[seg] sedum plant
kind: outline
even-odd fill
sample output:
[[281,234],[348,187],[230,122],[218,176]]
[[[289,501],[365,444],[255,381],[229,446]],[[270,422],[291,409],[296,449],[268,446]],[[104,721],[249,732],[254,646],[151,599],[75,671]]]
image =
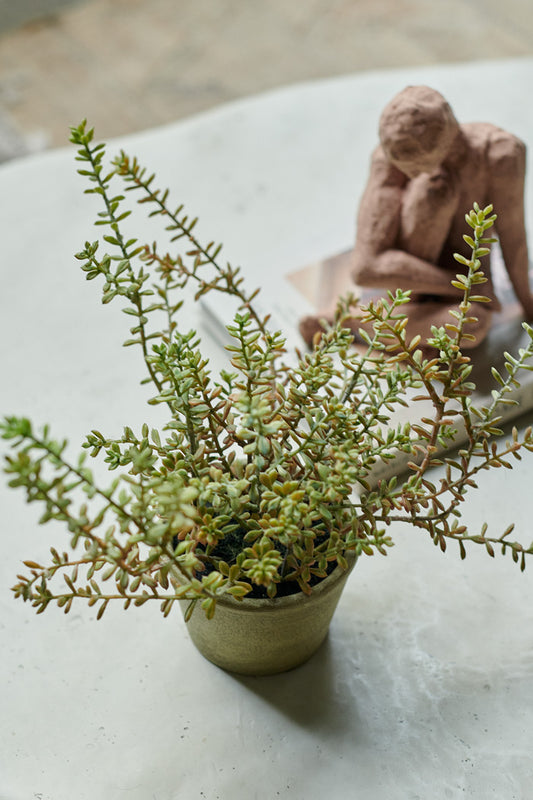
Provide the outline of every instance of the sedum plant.
[[[199,602],[210,618],[220,597],[270,597],[300,591],[306,594],[337,565],[347,567],[347,555],[385,554],[393,542],[387,532],[389,523],[401,520],[425,531],[442,551],[454,543],[463,559],[470,543],[481,545],[491,555],[509,553],[522,569],[533,549],[511,539],[512,529],[489,536],[486,525],[473,534],[461,522],[460,506],[480,470],[511,465],[523,449],[533,450],[532,430],[496,441],[500,411],[533,352],[533,331],[524,324],[532,341],[516,358],[506,354],[506,375],[493,372],[497,387],[489,407],[473,406],[470,358],[461,351],[473,313],[472,303],[486,300],[476,292],[485,280],[480,259],[489,252],[493,209],[476,206],[467,214],[469,256],[455,255],[461,269],[453,284],[465,293],[458,313],[426,343],[405,338],[409,292],[398,291],[364,309],[364,322],[373,324],[373,336],[363,333],[367,352],[356,351],[346,322],[354,298],[339,302],[335,321],[308,352],[285,353],[284,340],[253,307],[257,291],[248,291],[241,271],[220,260],[220,245],[202,244],[183,208],[170,205],[169,192],[154,188],[154,177],[123,152],[106,166],[104,144],[96,144],[85,122],[71,131],[83,175],[102,204],[96,224],[104,228],[103,242],[87,242],[77,257],[88,280],[101,280],[104,303],[115,302],[129,318],[131,335],[124,344],[140,348],[153,396],[150,402],[164,407],[167,422],[160,431],[146,424],[137,433],[128,426],[114,438],[95,429],[87,437],[78,461],[66,456],[66,442],[53,438],[47,426],[38,430],[27,418],[6,417],[1,424],[1,435],[12,445],[5,467],[10,484],[42,507],[41,523],[57,520],[65,524],[70,543],[64,553],[52,548],[48,565],[28,560],[12,591],[41,613],[53,603],[67,611],[80,599],[95,607],[99,619],[112,599],[127,608],[155,600],[167,616],[178,599]],[[214,374],[202,354],[198,334],[181,326],[182,303],[219,291],[236,298],[237,310],[228,326],[227,367]],[[129,191],[162,223],[164,241],[161,245],[141,243],[124,232],[129,214],[125,198]],[[406,405],[414,390],[433,405],[433,416],[397,426],[389,424],[395,408]],[[393,459],[400,451],[412,454],[407,475],[371,484],[375,462]],[[457,423],[464,424],[469,439],[456,456],[437,457],[438,446],[452,447]],[[87,467],[87,456],[103,458],[112,474],[103,486]],[[433,483],[429,469],[444,464],[443,476]]]

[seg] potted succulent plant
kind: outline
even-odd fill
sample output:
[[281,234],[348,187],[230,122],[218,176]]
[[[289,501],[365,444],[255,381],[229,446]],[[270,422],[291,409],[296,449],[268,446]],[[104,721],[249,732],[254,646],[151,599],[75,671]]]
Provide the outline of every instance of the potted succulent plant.
[[[77,463],[66,459],[65,445],[24,418],[6,417],[0,431],[12,447],[5,464],[11,487],[22,487],[29,502],[42,504],[42,523],[57,519],[65,524],[71,542],[63,554],[52,548],[49,565],[30,560],[12,590],[41,613],[53,603],[67,611],[81,599],[96,609],[99,620],[112,600],[129,607],[157,600],[165,616],[180,604],[196,645],[215,663],[238,672],[261,674],[287,669],[307,659],[323,640],[342,587],[358,557],[385,552],[393,544],[386,531],[390,521],[401,520],[424,530],[442,550],[454,542],[463,558],[469,543],[511,554],[523,569],[532,549],[508,538],[511,530],[490,537],[485,526],[471,534],[460,521],[460,507],[479,470],[505,465],[533,445],[533,431],[495,442],[500,408],[533,352],[533,342],[515,358],[508,355],[506,376],[494,372],[497,384],[490,407],[473,407],[470,360],[461,349],[484,276],[480,260],[488,251],[492,209],[475,206],[467,216],[469,254],[456,256],[462,268],[454,284],[465,291],[459,315],[420,349],[419,337],[409,342],[404,331],[409,293],[399,291],[365,308],[365,321],[374,327],[363,354],[352,347],[353,336],[343,324],[354,298],[340,301],[335,321],[308,352],[285,353],[284,340],[254,308],[255,291],[247,292],[241,271],[219,261],[220,246],[201,244],[194,232],[195,222],[169,204],[169,192],[153,188],[154,178],[123,152],[106,168],[104,144],[96,144],[85,122],[71,131],[89,190],[102,198],[102,210],[96,223],[108,227],[103,238],[110,252],[101,254],[99,242],[87,243],[77,256],[88,279],[103,280],[103,303],[117,302],[133,324],[126,346],[139,346],[154,393],[152,403],[164,406],[167,421],[160,432],[147,424],[137,433],[127,426],[116,439],[92,430]],[[227,367],[212,376],[196,331],[180,329],[181,305],[215,291],[231,295],[239,306],[228,326]],[[164,246],[146,245],[122,233],[129,211],[124,196],[111,188],[118,179],[161,221],[168,240]],[[433,416],[395,427],[389,424],[392,411],[402,405],[413,388],[432,404]],[[399,451],[413,454],[408,474],[372,485],[369,479],[376,461],[393,459]],[[437,458],[437,444],[453,445],[456,423],[464,424],[469,438],[457,456]],[[103,487],[86,464],[86,456],[102,456],[116,477]],[[444,463],[444,477],[434,484],[427,470]],[[187,245],[182,256],[174,251],[179,240]]]

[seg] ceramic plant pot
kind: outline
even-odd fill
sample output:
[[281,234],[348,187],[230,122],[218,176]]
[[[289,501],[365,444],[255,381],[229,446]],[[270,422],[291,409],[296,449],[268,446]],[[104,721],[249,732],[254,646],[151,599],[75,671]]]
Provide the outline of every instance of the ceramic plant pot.
[[[240,602],[230,597],[219,600],[213,620],[208,620],[199,603],[195,607],[187,626],[191,639],[205,658],[225,670],[239,674],[260,676],[284,672],[300,665],[311,657],[326,637],[331,620],[349,574],[355,564],[355,556],[347,554],[348,570],[337,567],[329,576],[314,587],[310,596],[300,593],[273,599],[244,599]],[[189,605],[189,601],[180,601],[184,614]]]

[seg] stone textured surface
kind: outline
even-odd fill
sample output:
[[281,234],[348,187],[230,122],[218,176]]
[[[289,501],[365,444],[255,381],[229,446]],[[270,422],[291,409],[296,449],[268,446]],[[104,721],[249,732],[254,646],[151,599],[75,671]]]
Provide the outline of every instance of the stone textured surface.
[[7,31],[21,27],[25,24],[39,20],[48,19],[63,10],[83,1],[84,0],[0,0],[0,32],[3,33]]
[[[81,605],[67,616],[54,608],[39,616],[8,592],[24,558],[47,558],[49,545],[64,549],[64,531],[38,526],[39,512],[1,482],[2,556],[0,563],[0,709],[0,795],[11,800],[260,800],[493,800],[530,800],[533,781],[533,600],[532,563],[523,576],[509,558],[493,559],[471,548],[465,562],[453,548],[443,555],[422,533],[397,524],[392,531],[397,544],[386,557],[362,558],[349,579],[324,647],[302,668],[276,677],[237,679],[205,661],[191,645],[179,612],[166,619],[150,604],[135,610],[110,609],[98,624],[93,609]],[[533,60],[446,68],[435,67],[352,77],[283,91],[228,106],[191,120],[114,143],[111,153],[123,144],[173,187],[173,198],[199,217],[198,233],[224,242],[227,259],[274,280],[321,255],[338,252],[352,243],[356,203],[364,184],[381,108],[406,83],[427,83],[443,93],[460,119],[492,118],[533,146],[533,107],[522,100],[533,80]],[[146,407],[147,387],[139,386],[140,353],[120,347],[129,325],[116,308],[101,305],[99,288],[85,282],[72,253],[98,234],[91,224],[97,197],[84,195],[71,150],[43,154],[6,165],[0,170],[0,216],[3,221],[0,308],[0,412],[28,414],[71,439],[73,455],[86,432],[95,427],[113,436],[125,422],[138,431],[143,421],[159,424],[158,406]],[[529,541],[532,453],[512,471],[479,474],[480,492],[469,492],[464,520],[476,534],[485,519],[496,534],[515,520],[517,536]],[[214,343],[208,353],[215,369],[224,352]],[[152,226],[138,227],[140,239],[153,236]],[[533,176],[528,176],[527,191],[531,198]]]
[[[38,5],[39,10],[56,8],[57,13],[6,33],[0,39],[0,109],[9,114],[24,138],[31,134],[33,143],[61,146],[66,141],[69,126],[87,116],[104,137],[136,131],[188,116],[232,99],[296,82],[365,70],[478,59],[528,55],[533,53],[533,5],[527,0],[488,0],[480,7],[469,0],[447,0],[446,4],[427,0],[301,0],[291,3],[281,0],[259,3],[231,0],[72,0],[72,8],[59,8],[61,0],[48,0]],[[25,6],[9,0],[9,6]]]

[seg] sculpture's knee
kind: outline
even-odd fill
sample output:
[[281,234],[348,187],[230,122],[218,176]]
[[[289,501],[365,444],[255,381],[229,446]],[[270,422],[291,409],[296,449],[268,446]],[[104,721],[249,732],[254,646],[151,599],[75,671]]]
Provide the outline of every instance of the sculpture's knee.
[[375,285],[376,273],[376,267],[374,257],[359,253],[355,250],[352,266],[352,271],[351,275],[354,282],[358,285],[363,287]]

